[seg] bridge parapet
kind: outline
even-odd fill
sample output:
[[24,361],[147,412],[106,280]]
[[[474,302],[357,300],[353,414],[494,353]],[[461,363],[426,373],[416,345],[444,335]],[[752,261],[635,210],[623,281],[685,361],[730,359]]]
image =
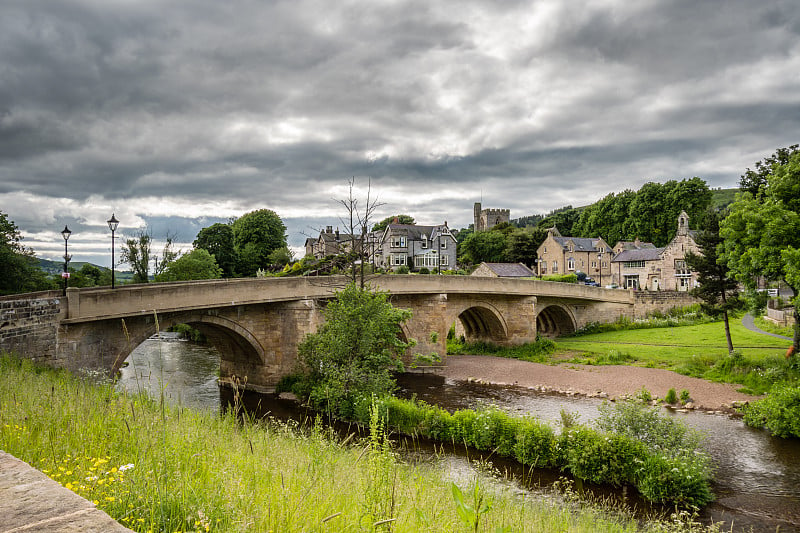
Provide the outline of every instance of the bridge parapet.
[[[288,278],[253,278],[128,285],[112,289],[108,288],[68,289],[68,315],[63,323],[70,323],[165,312],[194,310],[259,303],[289,301],[304,299],[325,299],[333,297],[335,291],[344,287],[348,280],[344,277],[292,277]],[[498,294],[516,296],[539,296],[574,300],[601,301],[633,305],[634,299],[630,291],[605,289],[581,285],[539,281],[457,276],[416,275],[412,276],[385,275],[372,278],[370,283],[379,289],[396,295],[421,294]]]

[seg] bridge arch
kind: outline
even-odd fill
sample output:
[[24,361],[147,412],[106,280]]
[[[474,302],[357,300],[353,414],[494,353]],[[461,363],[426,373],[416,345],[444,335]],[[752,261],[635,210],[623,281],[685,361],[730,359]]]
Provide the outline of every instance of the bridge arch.
[[[253,333],[234,321],[221,316],[192,312],[194,313],[169,313],[158,316],[158,330],[165,331],[175,324],[187,324],[197,329],[206,336],[210,344],[220,352],[222,360],[241,365],[256,366],[268,365],[274,362],[262,345]],[[130,339],[123,352],[116,357],[113,371],[116,372],[123,361],[129,357],[131,351],[155,333],[154,317],[148,316],[143,323],[134,324],[132,320],[125,321],[131,324],[126,328]]]
[[536,314],[536,322],[537,334],[544,337],[557,337],[575,332],[577,328],[577,322],[569,309],[561,305],[556,304],[552,304],[544,307]]
[[458,320],[463,328],[463,333],[467,341],[472,342],[484,341],[498,344],[505,343],[508,339],[508,325],[502,314],[495,306],[486,302],[481,302],[473,305],[466,305],[459,308],[452,314],[448,323],[451,324]]

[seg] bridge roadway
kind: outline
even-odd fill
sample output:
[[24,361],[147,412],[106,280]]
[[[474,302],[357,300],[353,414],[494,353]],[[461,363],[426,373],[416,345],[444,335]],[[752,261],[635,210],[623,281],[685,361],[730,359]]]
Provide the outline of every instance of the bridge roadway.
[[[199,329],[221,351],[221,377],[243,380],[255,388],[269,388],[294,368],[298,343],[322,323],[325,302],[348,282],[344,277],[296,277],[288,278],[256,278],[128,285],[115,288],[69,288],[66,299],[53,292],[0,298],[0,349],[12,350],[36,360],[74,370],[91,369],[115,372],[133,349],[153,333],[177,323],[187,323]],[[643,305],[635,292],[553,282],[480,277],[421,275],[384,275],[369,280],[371,285],[390,294],[394,305],[412,310],[413,316],[403,327],[403,336],[417,340],[415,352],[445,354],[447,333],[454,322],[469,340],[482,340],[510,346],[535,340],[538,335],[553,336],[571,332],[590,322],[611,322],[622,316],[637,317],[654,304]]]

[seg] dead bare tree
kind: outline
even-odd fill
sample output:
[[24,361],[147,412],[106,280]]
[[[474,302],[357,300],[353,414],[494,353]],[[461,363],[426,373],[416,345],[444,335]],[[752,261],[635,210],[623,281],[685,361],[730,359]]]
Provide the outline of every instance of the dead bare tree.
[[350,242],[347,257],[350,268],[349,276],[353,283],[358,283],[362,290],[366,285],[367,278],[365,269],[371,254],[374,254],[374,243],[370,242],[369,235],[371,225],[377,210],[385,204],[373,197],[371,189],[371,180],[368,181],[365,201],[362,207],[354,192],[355,186],[355,177],[348,180],[348,194],[346,198],[336,200],[345,208],[345,215],[340,218],[340,222],[348,229]]

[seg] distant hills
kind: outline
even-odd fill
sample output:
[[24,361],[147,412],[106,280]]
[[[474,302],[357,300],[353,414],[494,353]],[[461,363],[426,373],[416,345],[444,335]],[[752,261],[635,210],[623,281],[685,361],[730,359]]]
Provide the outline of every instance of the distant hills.
[[[63,270],[64,261],[56,261],[39,258],[39,268],[48,274],[59,275]],[[127,283],[131,281],[133,277],[133,271],[122,271],[116,270],[115,278],[118,283]],[[111,270],[107,267],[100,266],[92,263],[79,261],[70,261],[69,265],[71,269],[78,271],[86,264],[90,264],[98,268],[103,271],[109,271]]]

